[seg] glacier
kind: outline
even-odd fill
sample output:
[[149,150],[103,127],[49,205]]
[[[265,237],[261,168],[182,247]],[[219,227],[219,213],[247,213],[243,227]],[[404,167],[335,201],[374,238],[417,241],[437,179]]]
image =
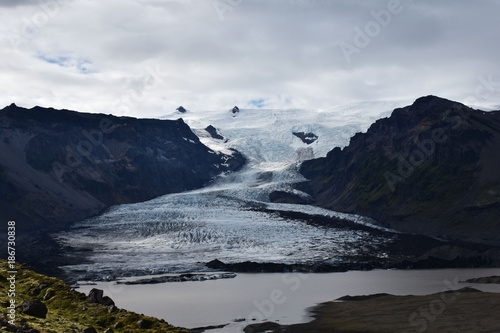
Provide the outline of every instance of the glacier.
[[[113,279],[122,276],[207,271],[205,264],[215,258],[227,263],[247,261],[285,263],[338,262],[347,257],[352,258],[368,256],[385,257],[384,246],[393,242],[396,233],[389,230],[373,231],[383,229],[374,225],[370,219],[360,216],[335,212],[312,206],[275,203],[269,202],[269,194],[276,190],[292,192],[296,195],[307,197],[305,193],[293,189],[292,185],[305,179],[297,171],[302,160],[325,156],[332,148],[345,146],[356,132],[365,131],[375,120],[389,115],[394,108],[407,105],[408,101],[381,101],[338,106],[323,110],[284,110],[242,109],[235,115],[228,110],[175,112],[160,117],[164,119],[176,119],[182,117],[204,144],[217,152],[232,153],[233,148],[242,153],[248,161],[241,171],[221,175],[206,187],[198,190],[162,196],[146,202],[115,206],[98,216],[75,224],[70,230],[58,233],[55,238],[63,244],[88,253],[88,260],[85,264],[69,265],[62,267],[69,274],[80,279]],[[304,214],[346,219],[352,222],[352,227],[333,226],[327,228],[280,216],[279,211],[292,211]],[[313,133],[318,139],[308,145],[296,136],[292,132]],[[224,139],[213,139],[205,129],[209,125],[213,125]]]

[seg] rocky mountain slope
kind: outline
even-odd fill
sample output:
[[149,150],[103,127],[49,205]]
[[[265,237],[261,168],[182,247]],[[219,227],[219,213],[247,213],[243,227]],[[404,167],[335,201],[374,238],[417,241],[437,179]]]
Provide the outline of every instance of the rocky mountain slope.
[[395,109],[390,117],[378,120],[364,133],[359,133],[352,137],[349,145],[343,149],[335,148],[325,157],[304,162],[301,167],[301,173],[311,181],[306,186],[315,199],[317,205],[333,210],[364,215],[374,218],[384,225],[401,231],[457,240],[464,240],[499,245],[500,241],[498,234],[500,223],[500,112],[485,112],[471,109],[459,103],[428,95],[417,100],[411,106]]
[[27,109],[12,105],[0,110],[0,216],[3,221],[17,220],[18,228],[37,229],[46,226],[53,228],[94,215],[112,205],[143,201],[168,193],[184,191],[201,187],[223,172],[236,170],[243,165],[244,159],[236,151],[231,155],[216,152],[203,145],[182,119],[172,120],[140,119],[99,114],[88,114],[65,110],[57,110],[38,107]]

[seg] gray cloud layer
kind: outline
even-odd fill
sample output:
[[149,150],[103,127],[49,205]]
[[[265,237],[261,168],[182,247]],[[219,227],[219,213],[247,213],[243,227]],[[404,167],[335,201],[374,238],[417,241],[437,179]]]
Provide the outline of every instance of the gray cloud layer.
[[263,105],[267,108],[324,108],[343,103],[372,100],[414,99],[422,95],[433,94],[477,105],[500,105],[500,71],[497,64],[500,1],[484,1],[378,0],[374,1],[268,0],[48,0],[42,3],[26,1],[1,1],[0,22],[1,48],[0,106],[14,102],[25,106],[42,105],[96,112],[150,116],[170,112],[180,105],[196,110]]

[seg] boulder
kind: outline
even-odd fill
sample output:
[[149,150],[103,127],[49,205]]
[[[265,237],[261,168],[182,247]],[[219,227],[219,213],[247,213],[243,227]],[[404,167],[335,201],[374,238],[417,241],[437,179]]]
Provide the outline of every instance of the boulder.
[[153,322],[149,320],[145,319],[142,319],[136,322],[137,326],[140,329],[149,329],[153,326]]
[[95,303],[104,305],[109,307],[115,305],[114,301],[109,297],[107,296],[103,296],[103,290],[94,288],[89,292],[89,297],[91,301]]
[[45,319],[48,311],[46,305],[42,302],[39,300],[29,300],[21,303],[19,306],[25,314],[35,317]]
[[82,333],[97,333],[97,332],[93,327],[89,327],[84,329],[83,328]]

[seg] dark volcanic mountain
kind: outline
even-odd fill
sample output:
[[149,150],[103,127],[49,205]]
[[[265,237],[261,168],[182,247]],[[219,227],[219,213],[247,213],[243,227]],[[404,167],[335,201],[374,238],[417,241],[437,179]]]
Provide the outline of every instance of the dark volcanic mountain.
[[58,227],[96,214],[112,205],[144,201],[162,195],[201,187],[223,172],[237,170],[245,161],[237,151],[231,156],[214,152],[200,142],[198,138],[181,118],[177,121],[118,117],[101,114],[87,114],[64,110],[57,110],[38,107],[26,109],[13,105],[0,110],[0,214],[3,221],[16,220],[19,228]]
[[310,181],[308,186],[318,205],[334,210],[364,215],[374,218],[382,224],[402,231],[459,240],[465,240],[500,245],[499,231],[500,227],[500,112],[485,112],[471,109],[462,104],[432,96],[428,96],[419,99],[411,106],[394,110],[390,117],[376,121],[365,134],[359,133],[352,137],[349,145],[343,149],[334,148],[326,157],[304,162],[300,170]]

